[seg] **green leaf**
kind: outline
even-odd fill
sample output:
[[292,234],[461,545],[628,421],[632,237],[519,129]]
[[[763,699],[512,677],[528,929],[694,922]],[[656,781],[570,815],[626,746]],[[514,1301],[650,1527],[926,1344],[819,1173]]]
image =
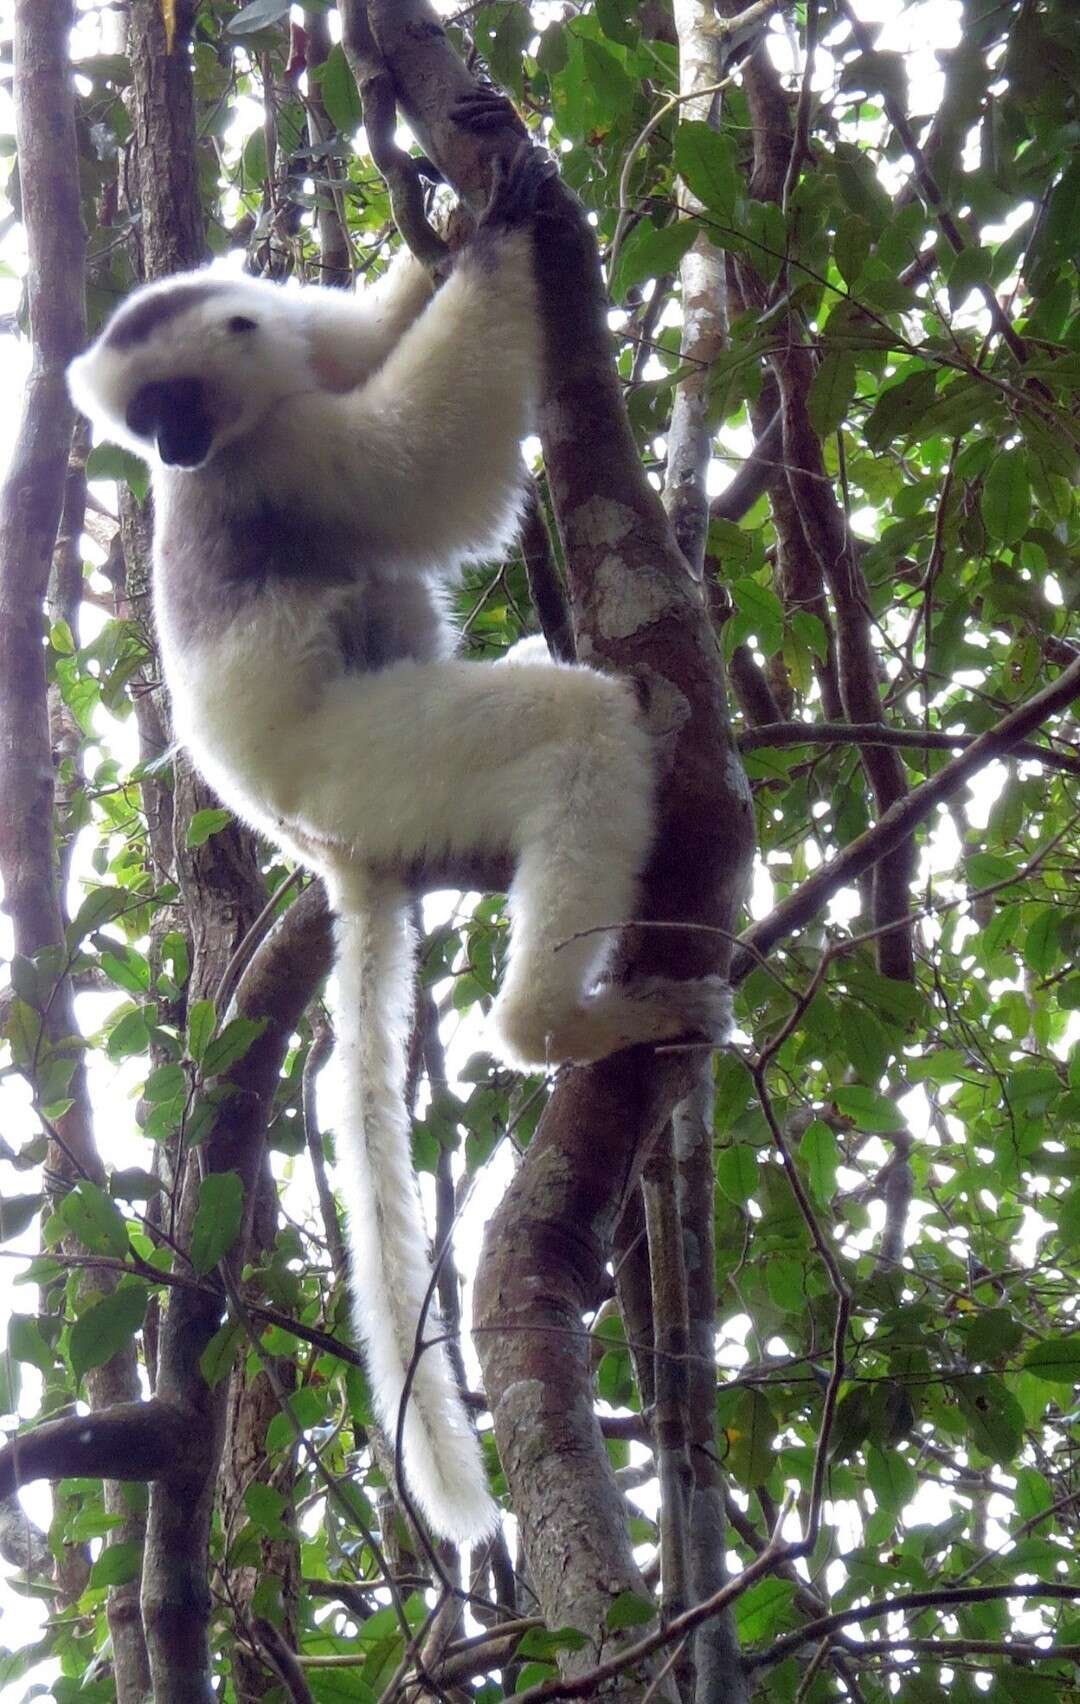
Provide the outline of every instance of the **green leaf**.
[[1080,1334],[1072,1334],[1059,1338],[1049,1339],[1035,1346],[1024,1359],[1023,1366],[1025,1371],[1040,1379],[1054,1384],[1070,1386],[1080,1382]]
[[[561,1650],[577,1651],[585,1648],[588,1642],[586,1636],[576,1628],[567,1626],[552,1630],[541,1628],[528,1628],[517,1648],[516,1655],[535,1660],[543,1660],[555,1656]],[[620,1597],[635,1597],[633,1593],[623,1593]],[[655,1615],[655,1607],[651,1606],[652,1611],[649,1620]],[[640,1625],[644,1623],[637,1622],[624,1625]],[[637,1602],[645,1601],[638,1597]]]
[[776,279],[787,252],[787,227],[783,213],[776,203],[751,200],[743,203],[739,228],[747,243],[752,263],[765,282],[770,283]]
[[207,1078],[221,1074],[244,1057],[253,1043],[264,1032],[268,1020],[264,1018],[256,1020],[245,1018],[238,1018],[231,1021],[207,1046],[201,1060],[203,1076]]
[[149,489],[149,472],[144,462],[129,451],[114,444],[104,443],[94,447],[87,458],[86,475],[89,480],[112,480],[118,483],[126,483],[139,503],[145,502]]
[[69,1355],[73,1371],[79,1377],[89,1370],[104,1365],[126,1346],[142,1325],[150,1290],[144,1282],[129,1277],[121,1281],[117,1289],[88,1308],[72,1325],[69,1340]]
[[92,1566],[89,1581],[90,1588],[97,1589],[122,1585],[138,1578],[141,1572],[143,1548],[141,1543],[132,1541],[122,1541],[106,1545]]
[[290,0],[250,0],[232,19],[227,26],[229,33],[237,35],[252,33],[277,23],[288,15],[290,7]]
[[988,1308],[976,1316],[967,1332],[966,1345],[968,1359],[973,1362],[985,1363],[995,1361],[1011,1353],[1023,1339],[1023,1329],[1010,1310],[1003,1308]]
[[202,846],[214,835],[222,831],[232,820],[232,813],[222,808],[208,808],[195,812],[188,825],[186,836],[187,848],[196,848]]
[[984,481],[981,502],[981,514],[989,536],[1006,545],[1015,544],[1026,532],[1030,520],[1031,498],[1030,480],[1026,450],[1020,448],[1001,451],[991,462]]
[[9,1320],[8,1333],[8,1352],[17,1361],[30,1364],[46,1375],[50,1374],[56,1363],[56,1355],[43,1337],[36,1317],[22,1314],[12,1314]]
[[955,256],[949,272],[948,291],[950,306],[955,313],[972,289],[991,280],[993,265],[992,256],[986,251],[977,247],[968,247]]
[[363,122],[363,112],[355,81],[341,45],[336,43],[325,61],[319,81],[319,87],[328,116],[337,131],[350,136]]
[[767,1641],[784,1628],[793,1625],[792,1609],[795,1586],[786,1580],[765,1579],[745,1592],[735,1603],[735,1614],[740,1644],[745,1646],[754,1645]]
[[882,1507],[895,1512],[905,1507],[914,1498],[918,1483],[916,1474],[903,1456],[895,1448],[885,1451],[872,1444],[867,1451],[867,1482],[878,1504]]
[[65,934],[66,945],[72,950],[89,934],[113,920],[132,905],[132,896],[121,888],[100,887],[92,890],[82,902],[75,916],[68,925]]
[[200,1276],[212,1270],[232,1246],[241,1228],[244,1210],[244,1189],[241,1177],[234,1170],[207,1174],[200,1184],[199,1201],[192,1231],[190,1256],[194,1270]]
[[141,995],[149,992],[150,982],[149,966],[144,956],[131,947],[117,947],[112,950],[103,951],[100,956],[100,966],[105,975],[118,986],[135,995]]
[[288,1400],[288,1413],[283,1411],[275,1415],[267,1429],[266,1438],[266,1451],[271,1454],[292,1444],[295,1437],[294,1423],[302,1431],[308,1430],[322,1421],[326,1414],[329,1397],[326,1389],[306,1386],[292,1395]]
[[39,1193],[7,1197],[0,1200],[0,1242],[19,1236],[30,1224],[42,1206],[44,1196]]
[[617,1631],[628,1628],[646,1626],[657,1619],[657,1607],[653,1600],[630,1591],[623,1591],[613,1601],[605,1617],[605,1625],[609,1631]]
[[799,1146],[800,1157],[808,1169],[811,1190],[816,1200],[824,1206],[832,1199],[836,1185],[836,1172],[840,1159],[840,1148],[835,1134],[830,1127],[820,1120],[815,1120],[808,1127]]
[[593,91],[607,114],[614,118],[629,112],[634,106],[637,96],[637,88],[614,53],[586,36],[581,43],[585,73]]
[[677,172],[710,214],[728,222],[732,221],[739,182],[735,145],[730,138],[719,133],[705,121],[687,120],[679,124],[675,139],[674,165]]
[[745,617],[756,637],[760,648],[766,655],[772,655],[779,649],[783,639],[784,617],[782,604],[776,594],[769,588],[761,585],[751,577],[744,577],[735,582],[731,588],[732,597],[739,612]]
[[548,24],[541,34],[537,55],[538,68],[549,77],[553,78],[565,69],[569,58],[568,33],[565,25],[558,20]]
[[125,1013],[109,1033],[106,1048],[108,1059],[115,1061],[145,1053],[149,1047],[150,1033],[146,1018],[140,1008]]
[[857,372],[854,354],[847,349],[836,349],[827,353],[816,372],[810,387],[807,402],[812,424],[817,435],[822,438],[837,430],[844,421],[855,393]]
[[867,444],[873,451],[885,449],[896,437],[911,436],[935,399],[936,373],[932,370],[920,369],[882,391],[864,426]]
[[774,1445],[777,1433],[777,1425],[769,1403],[758,1388],[740,1390],[733,1411],[726,1416],[725,1426],[729,1447],[727,1462],[734,1477],[744,1489],[751,1490],[767,1481],[776,1460]]
[[[175,1099],[186,1094],[188,1085],[183,1067],[177,1063],[171,1063],[156,1068],[146,1080],[143,1091],[145,1099],[152,1104],[157,1104]],[[212,1002],[203,1002],[208,1006],[212,1009]],[[189,1029],[191,1020],[189,1016]]]
[[1024,963],[1039,975],[1045,976],[1055,967],[1059,954],[1059,930],[1062,914],[1055,908],[1047,906],[1038,910],[1028,928],[1023,947]]
[[119,1259],[125,1258],[129,1251],[129,1239],[123,1216],[104,1190],[87,1179],[78,1182],[63,1199],[54,1215],[91,1253],[106,1254]]
[[214,1003],[211,999],[203,999],[194,1003],[189,1010],[187,1032],[187,1051],[190,1058],[197,1064],[201,1063],[216,1028],[216,1013]]
[[636,10],[635,0],[595,0],[596,15],[605,35],[625,46],[635,47],[639,34],[636,25],[631,21]]
[[1023,1520],[1029,1520],[1048,1510],[1055,1500],[1049,1482],[1041,1472],[1031,1467],[1022,1467],[1017,1470],[1016,1481],[1016,1514]]
[[227,1321],[213,1336],[200,1357],[200,1370],[207,1385],[212,1389],[231,1371],[238,1350],[245,1336],[244,1327],[238,1322]]
[[834,256],[838,271],[849,288],[853,288],[862,272],[870,251],[872,236],[869,224],[860,216],[849,211],[839,220],[834,239]]
[[10,1351],[0,1351],[0,1414],[6,1415],[18,1413],[22,1382],[20,1363]]
[[993,1374],[956,1376],[950,1381],[968,1425],[969,1436],[977,1448],[992,1461],[1005,1466],[1014,1459],[1023,1444],[1024,1414],[1019,1404],[1002,1381]]
[[250,1520],[270,1538],[284,1540],[292,1539],[293,1533],[283,1518],[290,1507],[288,1498],[276,1488],[262,1482],[253,1482],[244,1493],[244,1505]]
[[724,1194],[737,1205],[742,1205],[754,1195],[758,1184],[758,1165],[755,1151],[747,1144],[737,1144],[720,1151],[717,1157],[716,1168],[717,1183]]
[[695,220],[677,220],[661,228],[644,218],[632,229],[620,248],[615,269],[610,281],[611,298],[617,302],[622,301],[630,288],[648,278],[657,277],[675,270],[683,256],[693,243],[700,228]]
[[835,1090],[834,1101],[839,1111],[851,1119],[859,1129],[870,1132],[894,1132],[906,1129],[906,1119],[894,1103],[878,1092],[862,1085],[851,1085]]
[[49,629],[49,643],[52,649],[60,655],[71,656],[75,654],[76,646],[70,626],[66,620],[58,619],[52,623]]

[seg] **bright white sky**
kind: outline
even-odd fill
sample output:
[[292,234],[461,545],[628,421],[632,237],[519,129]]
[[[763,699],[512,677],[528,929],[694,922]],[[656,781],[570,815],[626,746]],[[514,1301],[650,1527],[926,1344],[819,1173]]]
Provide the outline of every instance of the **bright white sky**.
[[[861,0],[858,11],[868,21],[885,20],[877,46],[906,54],[912,87],[918,91],[914,111],[932,112],[939,96],[942,75],[935,55],[958,41],[959,0],[919,0],[905,7],[902,0]],[[93,1054],[91,1083],[106,1160],[119,1166],[145,1163],[145,1143],[135,1130],[133,1112],[141,1078],[137,1060],[116,1066]],[[25,344],[11,336],[0,339],[0,386],[12,402],[0,412],[0,467],[7,463],[18,422],[17,400],[28,365]],[[478,1249],[482,1226],[509,1177],[510,1157],[504,1151],[490,1164],[460,1222],[459,1249]],[[0,1577],[0,1646],[17,1647],[27,1642],[43,1619],[43,1606],[20,1597]],[[20,1247],[27,1256],[35,1249],[36,1229],[16,1244],[7,1243],[0,1252],[0,1320],[11,1310],[34,1311],[35,1290],[12,1287],[21,1263],[9,1257]],[[23,1086],[8,1078],[0,1082],[0,1126],[7,1141],[17,1146],[31,1134],[33,1123]],[[0,316],[13,314],[18,305],[23,257],[20,228],[13,229],[0,248]],[[80,51],[101,51],[98,20],[114,28],[117,15],[79,0],[79,9],[87,15],[76,37]],[[99,711],[99,731],[108,748],[122,757],[134,757],[132,728]],[[118,1002],[118,995],[80,996],[77,1014],[85,1032],[93,1032]],[[950,870],[955,862],[957,849],[950,821],[946,819],[928,858],[935,869]],[[1005,776],[1000,769],[981,777],[971,815],[982,821]],[[481,1042],[476,1025],[470,1023],[448,1039],[457,1067]],[[17,1195],[35,1187],[32,1174],[16,1173],[0,1162],[0,1193]],[[736,1367],[746,1355],[740,1339],[750,1322],[734,1321],[720,1359]],[[40,1485],[22,1494],[26,1508],[40,1524],[49,1523],[49,1496]],[[772,883],[761,869],[753,896],[753,912],[762,916],[771,906]],[[34,1413],[37,1400],[37,1374],[23,1367],[23,1413]],[[791,42],[778,21],[773,21],[777,58],[786,68],[791,62]],[[0,88],[0,133],[11,131],[10,96]],[[818,86],[827,87],[833,74],[827,52],[819,53]],[[10,928],[0,912],[0,957],[10,953]],[[916,1095],[909,1110],[917,1132],[925,1127],[924,1111]],[[540,24],[561,10],[546,0],[533,8]],[[746,454],[747,442],[737,432],[724,439],[731,453]],[[718,488],[727,482],[731,468],[717,460],[713,477]],[[0,0],[0,19],[10,37],[11,0]],[[102,616],[87,607],[83,638],[93,631]],[[4,1704],[23,1695],[24,1683],[0,1691]],[[261,112],[252,102],[246,129],[261,123]],[[850,914],[846,899],[840,895],[834,911],[838,918]],[[333,1090],[326,1093],[326,1123],[333,1124]],[[77,859],[73,887],[87,870]],[[920,1508],[919,1518],[932,1518],[932,1511]],[[876,1221],[864,1240],[873,1240]]]

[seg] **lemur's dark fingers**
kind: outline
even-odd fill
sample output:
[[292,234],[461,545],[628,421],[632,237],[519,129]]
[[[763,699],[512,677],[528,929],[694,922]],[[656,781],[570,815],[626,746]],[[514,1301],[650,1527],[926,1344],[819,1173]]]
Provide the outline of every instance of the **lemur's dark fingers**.
[[526,142],[521,144],[509,161],[498,155],[493,162],[493,184],[490,199],[480,224],[487,230],[499,227],[514,228],[526,224],[533,216],[545,185],[557,175],[556,163],[541,150]]
[[521,135],[527,134],[527,129],[511,102],[497,90],[477,87],[458,99],[451,111],[453,121],[474,131],[488,133],[505,128],[512,128]]

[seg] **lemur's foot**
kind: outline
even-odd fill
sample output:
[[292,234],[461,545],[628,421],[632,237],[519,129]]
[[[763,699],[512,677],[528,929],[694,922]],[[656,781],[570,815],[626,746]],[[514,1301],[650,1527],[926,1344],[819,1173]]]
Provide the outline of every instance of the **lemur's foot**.
[[731,988],[720,976],[683,980],[652,976],[622,984],[605,984],[576,1007],[553,1012],[526,998],[497,1001],[492,1016],[505,1058],[516,1065],[549,1066],[566,1063],[589,1064],[632,1045],[683,1042],[721,1046],[731,1031]]
[[528,135],[527,128],[509,99],[495,88],[477,86],[456,101],[450,115],[454,122],[479,133],[491,132],[511,127],[520,135]]

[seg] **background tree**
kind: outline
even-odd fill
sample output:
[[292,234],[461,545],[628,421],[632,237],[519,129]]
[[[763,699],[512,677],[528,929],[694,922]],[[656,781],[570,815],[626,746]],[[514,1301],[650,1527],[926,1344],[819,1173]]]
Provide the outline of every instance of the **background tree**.
[[[0,1009],[12,1121],[0,1157],[3,1234],[23,1280],[0,1368],[13,1439],[0,1454],[0,1545],[15,1589],[48,1607],[41,1626],[0,1654],[0,1682],[59,1672],[57,1699],[181,1700],[619,1697],[741,1704],[746,1700],[1054,1700],[1080,1694],[1075,1386],[1080,1378],[1077,914],[1080,653],[1075,650],[1080,17],[1068,0],[976,0],[903,6],[880,38],[850,0],[471,5],[439,22],[422,0],[346,0],[291,11],[285,0],[142,0],[80,15],[71,70],[69,0],[16,0],[14,206],[25,234],[32,373],[0,509],[0,865],[12,943]],[[558,150],[564,185],[538,242],[547,359],[535,480],[518,559],[472,576],[460,595],[466,649],[490,658],[539,623],[553,651],[634,675],[666,755],[661,836],[626,955],[647,970],[731,969],[740,1032],[725,1053],[638,1050],[548,1084],[444,1051],[454,1016],[482,1011],[495,985],[506,929],[498,897],[448,908],[425,939],[413,1056],[416,1147],[443,1243],[469,1180],[513,1156],[476,1275],[473,1397],[512,1528],[466,1559],[436,1549],[406,1518],[350,1338],[331,1146],[314,1094],[331,1038],[322,992],[332,949],[324,899],[237,826],[173,753],[149,616],[146,474],[73,422],[61,374],[90,331],[133,284],[232,250],[254,271],[341,287],[382,267],[399,236],[437,265],[445,192],[396,128],[395,108],[445,180],[474,206],[515,126],[480,141],[452,125],[456,99],[485,73],[510,91],[529,130]],[[39,1532],[13,1492],[51,1479],[52,1525]],[[501,873],[448,868],[438,878],[466,893]],[[444,1257],[438,1291],[453,1324],[460,1280]]]

